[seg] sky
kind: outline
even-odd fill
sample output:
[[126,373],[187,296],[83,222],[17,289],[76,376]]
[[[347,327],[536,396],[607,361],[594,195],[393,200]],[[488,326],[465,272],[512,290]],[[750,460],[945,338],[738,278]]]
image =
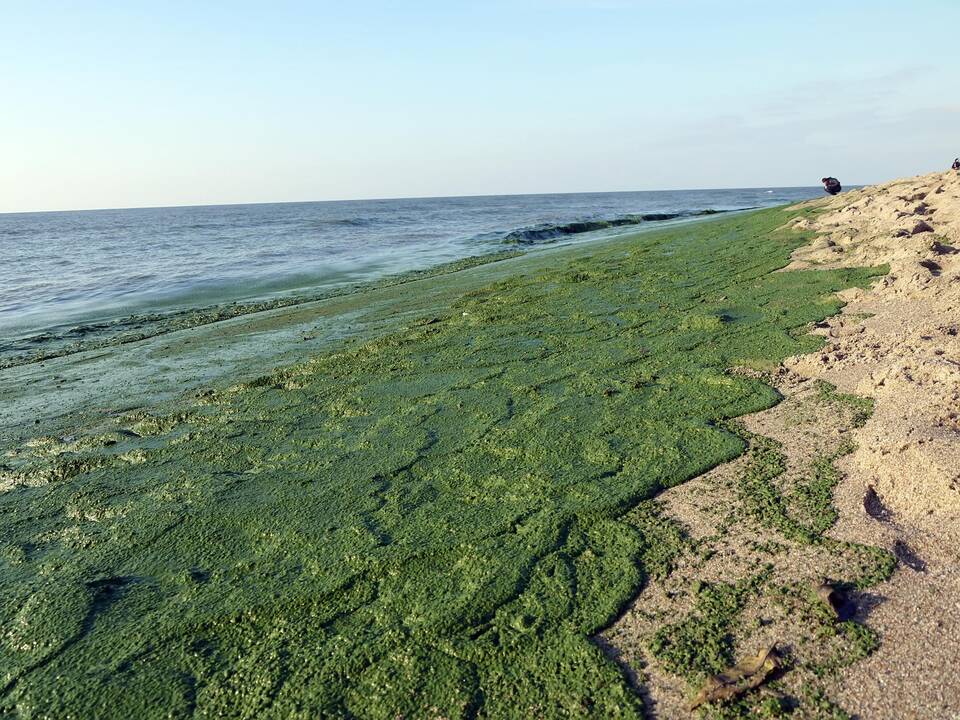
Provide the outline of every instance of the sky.
[[565,0],[352,2],[184,2],[0,0],[0,212],[91,208],[489,194],[815,185],[826,174],[851,185],[945,169],[960,152],[960,0],[819,0]]

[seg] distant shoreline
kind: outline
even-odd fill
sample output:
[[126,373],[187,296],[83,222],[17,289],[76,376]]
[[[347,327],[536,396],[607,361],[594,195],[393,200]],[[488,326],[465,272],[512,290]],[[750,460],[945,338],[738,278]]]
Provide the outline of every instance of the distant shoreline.
[[[0,215],[25,215],[63,213],[108,212],[134,210],[221,208],[252,206],[321,204],[340,203],[387,202],[410,200],[443,200],[497,198],[505,197],[522,198],[552,196],[579,196],[603,194],[624,195],[639,193],[668,193],[751,190],[756,191],[765,191],[769,189],[820,190],[818,185],[801,185],[787,186],[771,185],[769,186],[701,188],[670,188],[618,190],[598,190],[566,192],[478,194],[456,195],[392,196],[365,198],[348,198],[317,200],[298,200],[264,201],[217,203],[194,203],[178,205],[143,205],[119,207],[102,207],[17,211],[0,211]],[[850,184],[851,190],[865,185]]]

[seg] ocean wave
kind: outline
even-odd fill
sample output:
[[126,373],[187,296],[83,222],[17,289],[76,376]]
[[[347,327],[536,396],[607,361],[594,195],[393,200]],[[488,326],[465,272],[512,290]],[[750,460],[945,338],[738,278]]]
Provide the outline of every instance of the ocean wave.
[[314,220],[304,224],[308,226],[317,229],[328,227],[355,227],[364,228],[372,226],[382,221],[375,217],[366,217],[356,216],[358,217],[336,218],[332,219]]
[[[704,210],[669,213],[650,213],[626,215],[608,219],[591,219],[558,224],[548,223],[513,230],[504,235],[501,241],[505,244],[519,244],[526,245],[551,242],[572,235],[620,227],[638,225],[649,222],[659,222],[683,218],[704,216],[735,211],[731,210],[704,209]],[[753,208],[738,208],[735,210],[745,210]]]

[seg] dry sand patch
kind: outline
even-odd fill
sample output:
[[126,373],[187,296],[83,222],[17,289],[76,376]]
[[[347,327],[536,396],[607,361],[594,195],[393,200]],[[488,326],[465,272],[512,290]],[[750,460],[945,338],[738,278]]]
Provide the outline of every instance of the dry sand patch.
[[[804,204],[813,212],[795,222],[796,228],[816,231],[819,239],[795,252],[788,269],[889,265],[890,273],[869,290],[846,290],[844,312],[814,329],[827,340],[820,352],[790,359],[773,380],[787,399],[775,408],[744,419],[748,431],[781,442],[788,468],[776,481],[788,498],[790,481],[816,458],[828,455],[841,443],[851,442],[856,449],[835,462],[843,477],[832,496],[839,518],[826,534],[836,541],[885,547],[900,560],[891,578],[856,597],[857,619],[876,632],[880,646],[866,659],[820,675],[809,672],[818,662],[802,658],[812,648],[800,614],[779,616],[758,599],[731,629],[737,660],[755,653],[766,642],[776,642],[801,660],[762,694],[800,697],[806,684],[822,694],[825,704],[800,702],[801,716],[833,717],[832,701],[862,720],[960,718],[960,552],[960,175],[952,171],[897,181]],[[604,633],[601,642],[635,677],[657,718],[689,717],[690,684],[666,670],[649,649],[657,629],[690,612],[695,583],[743,578],[764,562],[773,564],[772,576],[809,584],[818,577],[850,571],[835,554],[770,536],[771,530],[739,515],[736,479],[750,459],[744,457],[661,495],[665,514],[687,530],[695,551],[680,558],[670,576],[652,581],[622,618]],[[860,428],[810,396],[818,379],[876,402],[872,416]],[[786,546],[786,551],[761,559],[754,550],[772,542]]]
[[[820,353],[791,360],[786,364],[806,376],[824,378],[843,389],[876,398],[876,412],[855,437],[859,449],[840,464],[846,476],[834,496],[841,518],[832,533],[837,537],[881,544],[892,549],[910,546],[924,568],[920,573],[905,566],[875,591],[886,599],[868,621],[882,636],[877,653],[847,672],[838,685],[838,696],[849,710],[865,720],[888,718],[960,718],[960,673],[955,669],[960,647],[960,345],[960,174],[939,173],[865,189],[837,198],[808,226],[822,233],[820,244],[796,251],[792,267],[889,263],[891,273],[869,292],[853,291],[843,314],[826,322],[821,330],[829,342]],[[889,511],[885,521],[871,517],[864,509],[864,497],[871,487]]]

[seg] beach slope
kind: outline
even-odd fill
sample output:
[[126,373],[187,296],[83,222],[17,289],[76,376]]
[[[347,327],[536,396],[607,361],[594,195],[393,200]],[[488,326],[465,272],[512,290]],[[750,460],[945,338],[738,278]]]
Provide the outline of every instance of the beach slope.
[[[960,333],[960,177],[953,171],[897,181],[801,205],[790,226],[816,235],[816,240],[796,250],[785,272],[885,265],[891,271],[869,288],[843,290],[844,310],[811,328],[827,343],[815,353],[796,355],[763,376],[785,397],[778,406],[741,419],[737,425],[751,448],[746,456],[657,496],[661,514],[684,531],[689,546],[662,575],[653,578],[621,617],[597,639],[631,676],[655,717],[689,717],[690,703],[709,675],[773,646],[780,666],[756,691],[706,713],[729,717],[789,711],[792,718],[933,719],[960,716],[960,678],[954,669],[960,635],[960,441]],[[859,559],[872,555],[874,572],[864,577]]]
[[[625,669],[603,653],[593,637],[617,618],[649,577],[664,575],[690,544],[684,530],[650,499],[742,453],[752,441],[728,420],[773,406],[781,397],[761,376],[727,371],[734,367],[774,369],[786,358],[819,350],[824,342],[806,331],[842,308],[837,291],[870,286],[884,268],[822,268],[778,272],[815,234],[792,226],[812,212],[793,209],[765,211],[514,259],[506,276],[476,284],[379,334],[352,340],[251,380],[219,383],[158,407],[92,415],[85,426],[33,437],[6,449],[0,474],[0,620],[0,711],[20,716],[175,717],[477,717],[640,716],[643,702]],[[853,544],[840,571],[850,583],[865,586],[884,575],[886,556]],[[737,607],[774,580],[763,568],[747,585],[718,593]],[[721,637],[713,665],[735,654]],[[430,279],[417,287],[429,297]]]

